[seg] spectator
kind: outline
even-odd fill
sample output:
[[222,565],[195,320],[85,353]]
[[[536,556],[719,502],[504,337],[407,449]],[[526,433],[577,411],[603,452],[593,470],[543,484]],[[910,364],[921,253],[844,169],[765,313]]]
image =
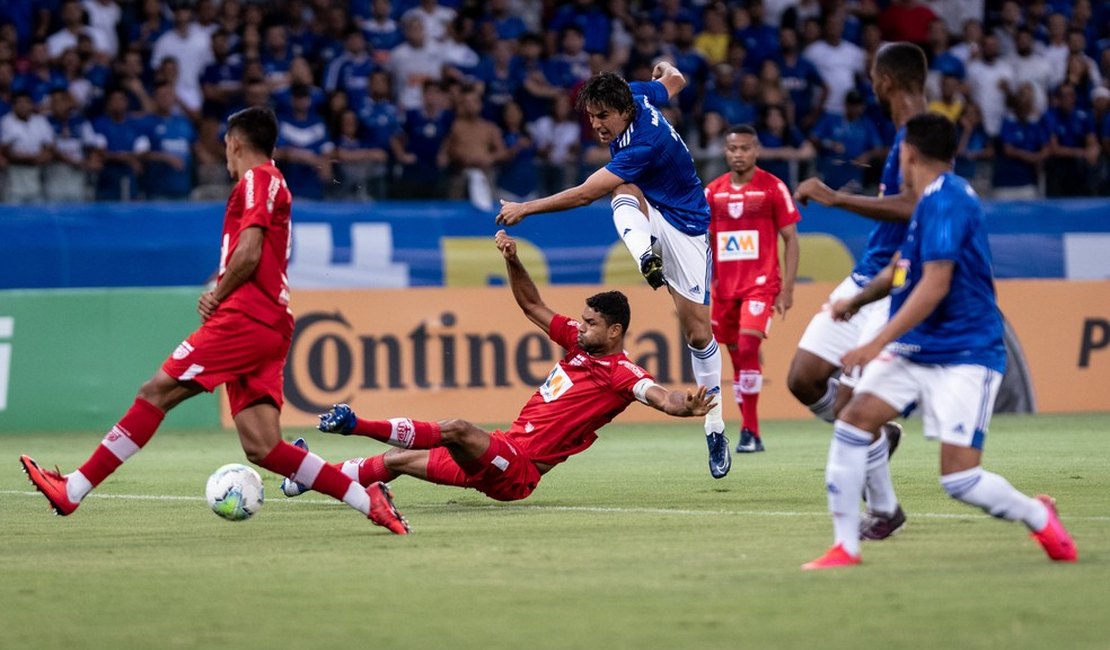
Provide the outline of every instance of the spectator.
[[200,112],[203,101],[200,85],[200,77],[207,66],[214,61],[209,33],[200,28],[193,21],[193,12],[188,5],[180,4],[174,11],[174,28],[160,36],[154,43],[150,63],[152,67],[157,68],[165,58],[172,57],[178,61],[179,73],[175,89],[178,99],[189,112]]
[[267,84],[275,91],[287,90],[292,84],[290,73],[293,61],[297,57],[288,41],[288,36],[286,26],[279,24],[271,24],[264,30],[264,41],[259,57],[262,63]]
[[113,84],[124,91],[128,101],[126,109],[128,113],[149,113],[154,107],[147,88],[147,82],[144,78],[144,68],[141,56],[138,52],[131,52],[125,54],[122,62],[117,64],[114,75]]
[[813,145],[806,139],[799,129],[788,122],[785,109],[780,106],[765,106],[761,111],[760,120],[756,127],[761,147],[759,159],[761,168],[782,180],[790,187],[795,187],[799,179],[798,163],[813,160],[815,153]]
[[[363,102],[358,114],[364,141],[371,148],[377,148],[391,153],[396,157],[400,157],[403,152],[400,116],[396,106],[392,101],[392,92],[389,75],[383,69],[371,73],[368,99]],[[382,195],[371,193],[377,198],[382,198]]]
[[687,84],[679,93],[677,97],[678,106],[684,113],[693,114],[705,86],[709,71],[709,67],[705,58],[694,45],[695,39],[694,24],[689,19],[677,23],[674,45],[669,48],[669,56],[674,61],[675,67],[679,69],[687,79]]
[[937,16],[929,6],[917,0],[893,0],[888,7],[881,12],[878,21],[878,25],[881,30],[883,39],[887,41],[907,41],[924,47],[929,42],[929,31],[931,24],[938,20]]
[[[65,84],[52,87],[52,93],[60,88],[67,89],[75,103],[77,109],[83,109],[91,104],[94,97],[94,85],[86,76],[84,67],[76,48],[69,48],[63,53],[59,65],[60,71],[65,80]],[[53,109],[54,100],[51,95],[51,108]]]
[[507,152],[500,128],[495,124],[481,117],[481,95],[475,87],[467,87],[460,93],[456,106],[456,116],[443,147],[443,154],[451,172],[449,183],[449,198],[462,198],[466,196],[478,209],[489,210],[493,208],[493,174],[497,165],[506,158]]
[[524,35],[528,30],[523,20],[511,11],[509,0],[492,0],[486,4],[486,12],[482,18],[481,22],[492,24],[498,40],[514,41]]
[[517,103],[511,102],[504,107],[502,123],[505,152],[504,160],[498,168],[497,179],[498,194],[500,199],[519,202],[533,199],[539,196],[537,192],[539,177],[536,161],[537,149],[535,142],[524,129],[523,113]]
[[1067,65],[1067,72],[1062,83],[1074,86],[1078,95],[1077,105],[1085,109],[1090,107],[1090,97],[1094,89],[1102,86],[1092,78],[1085,54],[1073,54],[1068,56]]
[[516,99],[524,114],[526,124],[530,124],[549,113],[553,99],[563,94],[562,90],[556,85],[551,67],[542,60],[542,41],[537,35],[527,34],[519,41],[519,55],[513,62],[514,74],[523,80]]
[[1054,92],[1054,106],[1044,115],[1045,125],[1049,133],[1049,156],[1046,168],[1046,195],[1051,197],[1087,195],[1090,191],[1091,182],[1099,154],[1099,147],[1094,121],[1090,113],[1076,107],[1076,88],[1066,82]]
[[823,108],[826,113],[843,114],[845,97],[848,91],[855,87],[857,76],[865,74],[863,51],[857,46],[842,39],[844,28],[844,17],[842,11],[833,11],[825,18],[823,39],[807,47],[803,54],[815,67],[828,88],[828,93]]
[[1074,58],[1082,61],[1087,69],[1092,87],[1096,87],[1102,85],[1102,77],[1097,63],[1086,53],[1087,39],[1084,31],[1080,29],[1071,29],[1068,33],[1068,57],[1070,66],[1070,60]]
[[722,63],[714,66],[711,81],[706,93],[702,108],[703,112],[715,112],[721,115],[727,124],[732,125],[737,124],[754,123],[756,116],[756,110],[754,105],[744,101],[741,92],[740,84],[737,79],[736,71],[728,63]]
[[780,50],[779,31],[776,26],[765,21],[765,10],[763,0],[749,0],[746,13],[748,24],[740,29],[734,22],[734,32],[733,37],[743,42],[750,55],[752,68],[760,68],[764,60],[776,58],[776,53]]
[[1054,74],[1052,82],[1052,86],[1062,83],[1066,74],[1069,51],[1067,18],[1063,14],[1055,13],[1048,16],[1047,25],[1048,39],[1041,52],[1041,56],[1051,65]]
[[961,43],[952,47],[949,52],[958,59],[966,66],[973,60],[978,59],[981,55],[981,51],[984,34],[981,20],[972,18],[966,21],[963,27],[963,37]]
[[579,153],[583,132],[579,123],[573,114],[570,99],[565,95],[559,95],[555,99],[551,113],[540,118],[531,125],[530,132],[536,144],[540,161],[541,195],[554,194],[571,185],[575,177],[574,166]]
[[445,36],[440,42],[440,46],[443,57],[444,75],[456,81],[470,84],[476,81],[480,59],[479,55],[466,43],[465,34],[469,19],[460,17],[448,24]]
[[1039,182],[1040,169],[1048,152],[1049,134],[1042,121],[1033,114],[1033,89],[1028,83],[1018,88],[1014,101],[1013,112],[1003,120],[998,138],[998,153],[994,170],[994,198],[1001,200],[1032,200],[1040,197]]
[[244,72],[244,68],[241,56],[232,53],[230,35],[221,29],[211,35],[211,44],[214,61],[206,67],[201,77],[201,84],[203,100],[202,113],[203,118],[208,121],[222,121],[235,101],[242,92]]
[[951,47],[950,38],[944,22],[938,19],[929,24],[929,42],[925,49],[929,62],[929,70],[926,82],[926,95],[935,98],[940,96],[942,76],[952,76],[961,82],[966,78],[966,67],[962,61],[950,51]]
[[547,50],[551,52],[556,50],[556,40],[562,38],[567,28],[574,26],[583,37],[583,47],[586,53],[604,53],[608,51],[612,27],[612,21],[604,10],[600,8],[594,0],[574,0],[569,4],[565,4],[558,9],[547,28],[545,36]]
[[999,21],[991,32],[998,40],[1000,57],[1008,57],[1016,53],[1016,41],[1017,33],[1022,24],[1022,14],[1021,5],[1015,0],[1004,0],[999,15]]
[[[294,57],[303,57],[309,60],[325,62],[320,68],[326,70],[326,64],[331,62],[331,58],[324,60],[319,51],[321,46],[320,37],[315,30],[315,26],[309,24],[306,15],[311,15],[304,5],[304,0],[287,0],[288,4],[284,13],[284,17],[286,24],[286,37]],[[343,25],[348,30],[353,28],[344,16]],[[203,0],[208,3],[214,0]]]
[[154,112],[144,120],[144,136],[147,142],[141,147],[145,150],[141,157],[144,164],[144,179],[147,198],[154,200],[183,200],[188,198],[193,186],[194,154],[197,138],[192,122],[177,111],[177,101],[174,89],[169,83],[163,83],[154,90]]
[[360,26],[364,33],[375,60],[380,65],[384,65],[389,58],[391,50],[402,43],[404,39],[396,21],[392,19],[392,3],[388,0],[373,0],[370,17],[362,22]]
[[76,46],[78,34],[87,34],[92,40],[96,52],[105,57],[113,57],[114,53],[106,36],[101,30],[90,27],[85,24],[85,11],[81,3],[77,0],[66,0],[61,5],[60,16],[62,24],[62,28],[50,36],[46,41],[48,55],[51,60],[59,59],[64,51]]
[[277,148],[274,155],[292,193],[296,196],[308,199],[322,199],[324,195],[324,183],[333,180],[331,157],[334,147],[329,137],[328,129],[320,116],[311,110],[312,97],[310,88],[299,84],[292,87],[292,110],[279,118],[279,126]]
[[945,75],[941,80],[939,97],[928,103],[928,110],[945,116],[954,123],[958,123],[965,107],[965,100],[961,92],[962,85],[957,77],[950,75]]
[[439,82],[426,79],[421,93],[422,105],[419,110],[411,110],[406,113],[403,127],[404,146],[398,160],[403,164],[399,195],[411,198],[443,198],[445,194],[441,162],[446,163],[439,155],[453,120],[453,115],[448,109],[448,99],[445,91]]
[[782,86],[787,92],[794,109],[794,125],[807,132],[819,119],[828,91],[815,66],[799,53],[797,31],[784,27],[780,32],[779,37],[781,48],[779,66]]
[[373,143],[368,132],[362,129],[358,115],[353,110],[345,110],[339,118],[339,131],[335,137],[336,179],[332,194],[334,198],[363,201],[372,197],[378,199],[384,198],[385,194],[386,164],[388,160],[387,150]]
[[724,158],[725,142],[725,133],[729,126],[718,112],[703,112],[697,137],[687,140],[699,177],[706,183],[722,175],[729,170]]
[[511,103],[523,84],[522,71],[519,67],[513,65],[513,42],[508,40],[496,40],[493,46],[491,55],[486,57],[481,63],[477,72],[477,77],[482,83],[484,90],[483,117],[494,122],[501,121],[504,107]]
[[[273,92],[270,101],[279,117],[292,111],[292,86],[302,86],[308,89],[310,97],[310,111],[314,113],[322,112],[328,100],[328,95],[321,89],[314,84],[314,78],[311,67],[307,60],[301,57],[295,57],[291,62],[289,70],[289,87]],[[336,93],[332,96],[341,95],[346,99],[346,93]]]
[[709,65],[715,65],[725,61],[729,44],[731,39],[726,20],[723,6],[714,4],[709,6],[705,9],[704,16],[705,25],[703,31],[695,37],[694,46],[705,58]]
[[411,17],[419,20],[423,25],[425,37],[430,41],[437,42],[442,40],[446,35],[449,24],[455,20],[456,16],[455,10],[441,5],[435,0],[420,0],[418,5],[405,12],[402,17],[402,22],[407,22]]
[[[360,29],[352,27],[345,38],[345,51],[328,64],[324,78],[324,89],[329,95],[339,91],[345,93],[353,110],[360,110],[363,99],[367,96],[369,77],[377,66],[368,50],[365,37]],[[302,79],[299,83],[306,83]]]
[[582,30],[576,26],[572,25],[563,30],[559,50],[550,59],[550,76],[554,84],[563,88],[569,88],[589,78],[590,74],[589,53],[584,49],[585,41]]
[[137,198],[138,185],[137,180],[142,171],[139,154],[143,153],[142,127],[139,121],[127,115],[128,96],[123,89],[116,87],[107,93],[105,114],[93,121],[93,128],[97,135],[97,147],[104,162],[97,179],[96,201],[128,201]]
[[97,138],[89,122],[77,109],[75,101],[65,89],[56,89],[51,96],[51,110],[49,121],[54,133],[53,159],[44,170],[45,199],[50,202],[74,203],[88,200],[87,172],[98,167],[98,160],[89,154],[95,146]]
[[982,59],[971,62],[968,66],[970,97],[982,110],[984,127],[989,136],[995,137],[999,134],[1010,95],[1014,87],[1014,72],[1012,67],[1000,58],[999,43],[996,35],[990,34],[983,37]]
[[[653,68],[656,61],[662,57],[664,53],[656,23],[646,18],[641,18],[637,23],[635,28],[633,44],[625,66],[625,77],[630,80],[633,76],[631,70],[644,67]],[[589,75],[588,55],[582,54],[586,56],[585,71],[576,78],[572,84],[588,79]]]
[[0,119],[0,146],[8,165],[8,202],[17,204],[40,203],[45,199],[42,175],[42,166],[48,163],[53,157],[54,132],[46,118],[35,113],[31,97],[26,91],[15,94],[12,111]]
[[64,85],[65,78],[61,71],[52,67],[45,43],[39,41],[32,44],[28,57],[29,66],[24,73],[17,76],[14,82],[14,88],[16,92],[25,92],[30,96],[33,106],[44,106],[49,99],[49,95],[53,88]]
[[986,169],[979,167],[979,163],[991,160],[994,156],[993,146],[982,125],[981,114],[979,107],[972,103],[966,106],[957,124],[959,138],[954,170],[957,174],[969,180],[977,190],[981,192],[989,187],[989,179],[986,174],[980,173]]
[[1048,105],[1048,94],[1052,87],[1055,73],[1050,62],[1044,57],[1037,54],[1034,48],[1035,43],[1032,31],[1024,26],[1018,29],[1015,41],[1015,52],[1008,61],[1014,73],[1013,79],[1016,87],[1024,83],[1028,83],[1034,88],[1034,111],[1039,114],[1044,112]]
[[440,81],[444,59],[441,47],[426,37],[424,23],[421,19],[415,16],[410,16],[403,21],[405,41],[394,49],[386,66],[393,76],[395,89],[398,93],[398,106],[403,112],[418,111],[423,107],[422,93],[427,81]]
[[935,14],[943,19],[948,33],[952,35],[960,34],[965,28],[969,20],[981,21],[984,17],[985,7],[985,0],[928,0]]
[[872,121],[864,115],[865,109],[864,99],[858,91],[853,90],[846,95],[845,115],[826,114],[814,129],[812,140],[817,146],[818,156],[818,168],[827,186],[857,193],[863,190],[863,170],[870,167],[882,158],[885,149],[879,132]]

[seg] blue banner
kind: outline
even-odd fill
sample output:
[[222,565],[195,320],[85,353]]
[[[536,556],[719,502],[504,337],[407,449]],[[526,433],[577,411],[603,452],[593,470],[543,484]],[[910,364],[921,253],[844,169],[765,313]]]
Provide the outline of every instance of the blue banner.
[[[214,203],[131,203],[0,208],[0,288],[197,286],[206,282],[217,268],[224,205]],[[492,215],[460,202],[316,203],[302,200],[294,206],[294,246],[289,275],[294,287],[362,287],[455,286],[488,284],[499,261],[489,240],[497,229]],[[1110,200],[1093,199],[986,204],[997,278],[1110,278],[1110,255],[1097,253],[1110,250]],[[616,239],[607,203],[603,202],[567,213],[534,216],[512,230],[513,235],[526,241],[541,264],[538,279],[558,284],[573,283],[595,284],[635,278],[635,267]],[[812,206],[802,210],[803,278],[833,281],[843,276],[862,250],[873,223],[843,211]]]

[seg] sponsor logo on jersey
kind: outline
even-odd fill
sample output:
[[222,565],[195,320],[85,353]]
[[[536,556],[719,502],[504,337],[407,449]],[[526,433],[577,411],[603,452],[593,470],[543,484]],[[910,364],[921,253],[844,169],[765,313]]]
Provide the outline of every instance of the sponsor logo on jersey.
[[721,261],[740,261],[755,260],[759,258],[759,232],[757,230],[721,231],[717,236],[716,260]]
[[897,293],[905,289],[911,264],[910,260],[901,257],[896,265],[893,273],[892,284],[892,292]]
[[560,364],[557,364],[551,372],[539,391],[545,402],[551,402],[557,399],[567,392],[573,386],[573,382]]

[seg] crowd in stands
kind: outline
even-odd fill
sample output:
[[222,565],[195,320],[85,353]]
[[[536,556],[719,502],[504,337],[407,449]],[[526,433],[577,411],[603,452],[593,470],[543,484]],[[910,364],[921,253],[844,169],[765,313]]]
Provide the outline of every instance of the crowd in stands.
[[792,184],[818,174],[832,187],[864,190],[875,184],[894,130],[871,90],[867,71],[881,44],[902,39],[921,45],[929,59],[928,106],[957,123],[961,141],[955,169],[989,197],[1015,199],[1107,193],[1110,175],[1110,2],[1086,0],[608,0],[170,0],[0,0],[0,165],[5,202],[215,199],[225,197],[230,183],[223,162],[222,125],[231,113],[247,106],[272,105],[281,122],[276,159],[297,199],[465,198],[487,208],[498,199],[547,195],[577,182],[609,159],[574,106],[577,90],[592,74],[613,69],[632,81],[650,79],[656,61],[671,60],[690,81],[664,113],[683,135],[705,182],[725,171],[723,137],[730,124],[753,123],[763,146],[760,165]]

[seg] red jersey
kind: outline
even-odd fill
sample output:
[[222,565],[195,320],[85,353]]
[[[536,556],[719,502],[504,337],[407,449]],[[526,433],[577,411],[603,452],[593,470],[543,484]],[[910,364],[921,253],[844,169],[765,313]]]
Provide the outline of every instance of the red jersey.
[[550,465],[555,465],[590,447],[597,438],[596,430],[608,423],[635,400],[633,387],[642,380],[651,378],[647,371],[635,364],[623,353],[601,356],[590,356],[577,345],[578,322],[562,315],[555,315],[549,327],[549,338],[570,352],[553,369],[545,382],[527,402],[507,433],[507,437],[534,461]]
[[223,279],[227,264],[238,244],[240,235],[246,228],[259,227],[264,231],[261,258],[251,277],[224,299],[218,308],[241,312],[251,318],[288,335],[293,332],[293,316],[289,306],[288,280],[286,275],[291,243],[290,217],[292,196],[281,173],[271,161],[247,171],[235,186],[227,203],[223,228],[219,275],[219,280]]
[[778,231],[799,221],[800,215],[785,184],[772,174],[757,168],[751,181],[742,187],[733,186],[728,173],[709,183],[705,190],[711,216],[709,230],[711,239],[714,243],[714,260],[712,294],[713,299],[739,299],[751,293],[777,295],[781,288],[778,248]]

